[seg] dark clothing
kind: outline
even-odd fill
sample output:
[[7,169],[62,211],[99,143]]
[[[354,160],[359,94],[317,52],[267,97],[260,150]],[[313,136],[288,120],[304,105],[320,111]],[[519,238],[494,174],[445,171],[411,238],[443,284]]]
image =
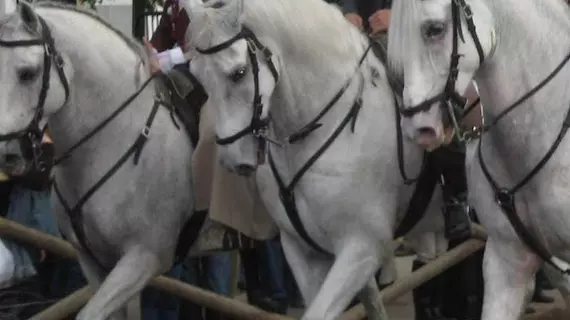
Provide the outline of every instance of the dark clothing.
[[184,50],[186,31],[190,22],[187,14],[184,9],[179,7],[178,1],[174,0],[165,0],[164,9],[159,24],[150,41],[154,48],[159,52],[161,52],[172,48],[177,44]]
[[14,185],[13,181],[1,181],[0,184],[0,216],[5,216],[8,210],[9,206],[9,199]]
[[344,13],[357,13],[367,22],[368,18],[376,12],[376,11],[384,9],[390,9],[392,2],[392,0],[342,0],[342,7]]

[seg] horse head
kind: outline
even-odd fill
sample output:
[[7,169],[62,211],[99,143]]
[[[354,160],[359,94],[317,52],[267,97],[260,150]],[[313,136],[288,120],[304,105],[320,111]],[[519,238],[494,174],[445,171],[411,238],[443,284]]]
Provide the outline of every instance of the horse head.
[[265,144],[264,134],[269,120],[268,114],[270,98],[276,86],[278,75],[276,60],[269,49],[262,44],[252,31],[243,24],[244,0],[224,0],[222,1],[210,1],[203,5],[189,0],[185,5],[192,21],[189,31],[189,43],[195,51],[191,65],[191,69],[203,83],[209,94],[210,103],[216,108],[216,131],[220,162],[226,168],[239,174],[246,175],[252,174],[263,159]]
[[29,4],[20,1],[16,11],[5,18],[0,25],[0,85],[3,89],[3,93],[0,97],[0,161],[0,170],[12,175],[23,175],[33,164],[38,165],[39,151],[42,135],[42,127],[45,123],[46,117],[58,111],[66,102],[69,96],[68,76],[70,72],[69,68],[64,69],[67,59],[56,50],[53,38],[47,25],[43,19],[37,15]]
[[400,111],[404,118],[403,128],[407,135],[423,147],[430,151],[442,145],[446,139],[446,133],[454,129],[458,135],[458,115],[465,106],[466,100],[462,97],[472,79],[483,63],[492,53],[495,46],[494,26],[492,14],[482,1],[458,0],[399,0],[394,2],[389,35],[389,61],[392,69],[404,80],[403,105]]

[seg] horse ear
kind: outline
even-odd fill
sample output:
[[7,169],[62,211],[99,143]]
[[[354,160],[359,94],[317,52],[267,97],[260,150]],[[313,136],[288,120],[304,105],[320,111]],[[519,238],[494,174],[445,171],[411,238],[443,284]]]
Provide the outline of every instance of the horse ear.
[[244,0],[228,0],[225,6],[224,6],[219,9],[224,12],[224,17],[226,22],[229,22],[232,27],[236,27],[237,29],[241,30],[241,25],[243,20],[244,6]]
[[18,13],[20,18],[24,25],[25,25],[32,30],[37,31],[38,31],[39,27],[39,19],[37,15],[33,9],[31,5],[26,2],[22,1],[18,1]]

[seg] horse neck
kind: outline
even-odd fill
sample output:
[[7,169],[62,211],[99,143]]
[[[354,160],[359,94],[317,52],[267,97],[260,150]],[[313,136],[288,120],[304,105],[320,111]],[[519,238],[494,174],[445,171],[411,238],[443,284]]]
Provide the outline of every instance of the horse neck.
[[[497,115],[516,100],[541,82],[544,78],[550,74],[568,53],[570,49],[570,18],[569,13],[562,1],[554,0],[503,0],[499,1],[486,1],[486,4],[494,15],[495,29],[497,36],[497,46],[491,60],[487,61],[475,77],[485,106],[486,113],[492,117]],[[567,106],[567,99],[560,101],[560,105],[553,103],[552,94],[559,95],[562,91],[554,86],[550,86],[543,89],[532,98],[528,100],[528,104],[538,105],[547,101],[551,103],[542,105],[539,108],[555,108]],[[551,82],[567,82],[570,74],[570,65]]]
[[[128,47],[125,41],[99,22],[82,14],[63,10],[47,10],[41,15],[53,24],[52,31],[57,49],[69,57],[74,71],[71,81],[71,95],[67,105],[50,117],[49,126],[58,153],[65,151],[113,113],[126,99],[140,87],[141,83],[136,83],[136,73],[141,71],[137,67],[138,57],[134,51]],[[100,156],[94,151],[103,146],[108,146],[110,141],[121,146],[132,143],[129,139],[117,139],[117,137],[133,136],[134,131],[140,131],[143,120],[148,114],[152,98],[152,84],[137,99],[93,138],[85,144],[90,146],[80,153],[86,156],[81,158]],[[141,105],[143,101],[149,105],[145,108]]]
[[[356,96],[360,79],[355,74],[359,60],[366,49],[362,43],[353,44],[362,50],[356,50],[354,56],[348,59],[344,57],[334,60],[335,54],[331,48],[310,48],[310,54],[301,48],[292,52],[288,50],[287,54],[281,54],[281,62],[283,67],[280,76],[280,80],[271,100],[271,109],[272,125],[277,136],[282,138],[298,130],[315,118],[326,106],[349,79],[353,78],[350,86],[343,95],[335,104],[323,119],[327,119],[331,115],[345,115]],[[324,127],[338,124],[336,120],[326,121],[321,121]],[[316,54],[316,50],[322,52]],[[335,120],[339,116],[333,116]],[[324,55],[328,56],[324,60]]]

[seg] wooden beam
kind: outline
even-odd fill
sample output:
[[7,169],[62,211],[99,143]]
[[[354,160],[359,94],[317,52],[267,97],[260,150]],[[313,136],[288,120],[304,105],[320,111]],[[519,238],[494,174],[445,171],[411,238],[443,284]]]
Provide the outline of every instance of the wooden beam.
[[[445,253],[414,272],[409,276],[397,279],[393,284],[381,291],[381,302],[385,304],[411,291],[422,284],[447,270],[465,259],[472,254],[482,249],[485,245],[485,241],[475,238],[466,241]],[[366,315],[362,303],[347,311],[337,319],[340,320],[358,320],[363,319]],[[475,234],[479,237],[485,237],[484,232],[481,228]]]
[[[287,317],[270,313],[240,301],[219,295],[209,291],[164,276],[160,276],[151,281],[150,286],[176,296],[224,313],[238,319],[281,320],[294,320]],[[62,239],[22,225],[7,219],[0,218],[0,237],[5,237],[15,241],[27,244],[67,258],[75,258],[77,253],[71,244]],[[31,319],[57,320],[78,310],[88,301],[93,292],[85,287],[57,303],[36,316]],[[53,316],[59,314],[59,319]]]

